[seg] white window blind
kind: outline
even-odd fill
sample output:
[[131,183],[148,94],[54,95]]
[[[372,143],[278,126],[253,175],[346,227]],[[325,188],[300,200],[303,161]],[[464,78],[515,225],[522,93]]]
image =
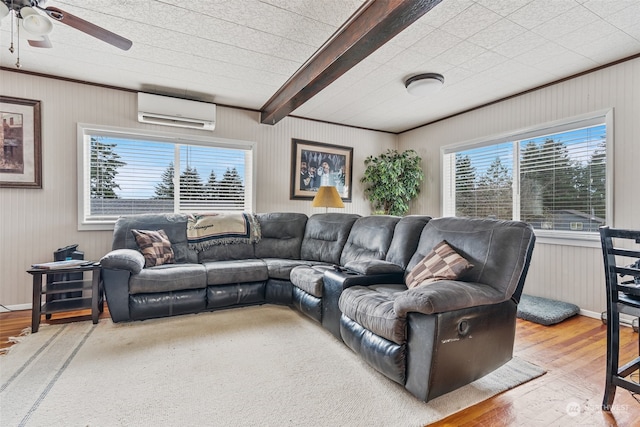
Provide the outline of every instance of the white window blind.
[[112,224],[118,216],[145,213],[225,211],[253,211],[253,145],[249,143],[235,143],[197,140],[182,136],[177,143],[175,137],[162,137],[155,134],[146,135],[121,131],[81,128],[79,138],[82,153],[80,185],[81,197],[80,213],[81,225]]
[[453,154],[455,158],[455,216],[486,217],[498,219],[511,219],[513,211],[512,206],[513,160],[513,147],[511,143],[503,143],[485,147],[472,149]]
[[603,114],[489,140],[443,148],[443,215],[520,220],[530,223],[535,229],[571,233],[578,232],[595,233],[607,220],[608,201],[607,166],[608,139],[607,132],[607,114]]
[[536,228],[548,230],[581,231],[595,232],[606,221],[606,125],[598,125],[521,141],[519,142],[520,156],[520,194],[521,220],[531,223]]

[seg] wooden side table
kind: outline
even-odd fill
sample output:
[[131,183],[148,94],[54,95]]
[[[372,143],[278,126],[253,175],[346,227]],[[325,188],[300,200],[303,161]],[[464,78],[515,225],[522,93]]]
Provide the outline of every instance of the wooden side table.
[[[33,268],[27,271],[33,278],[32,328],[32,333],[38,332],[42,314],[49,315],[53,313],[65,312],[86,309],[91,309],[93,323],[98,324],[99,316],[103,311],[103,287],[101,277],[101,267],[99,263],[90,264],[66,268],[53,268],[49,269]],[[43,284],[43,276],[71,273],[92,272],[91,280],[50,281]],[[60,294],[83,291],[90,292],[90,297],[84,296],[76,298],[53,299],[48,297],[55,294]],[[42,301],[42,295],[48,296],[44,305]]]

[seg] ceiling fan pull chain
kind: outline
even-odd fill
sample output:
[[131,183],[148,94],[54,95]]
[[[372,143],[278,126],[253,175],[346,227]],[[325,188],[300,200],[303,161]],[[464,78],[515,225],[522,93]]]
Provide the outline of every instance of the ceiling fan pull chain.
[[[17,44],[17,60],[15,65],[17,69],[21,67],[20,60],[20,23],[18,19],[16,27],[18,43]],[[12,44],[13,46],[13,41]]]
[[[11,29],[11,40],[9,49],[10,53],[13,53],[14,51],[14,45],[13,47],[14,41],[14,28],[15,24],[14,20],[15,12],[12,8],[11,10],[11,25],[10,23]],[[13,8],[13,0],[12,2],[12,6]]]

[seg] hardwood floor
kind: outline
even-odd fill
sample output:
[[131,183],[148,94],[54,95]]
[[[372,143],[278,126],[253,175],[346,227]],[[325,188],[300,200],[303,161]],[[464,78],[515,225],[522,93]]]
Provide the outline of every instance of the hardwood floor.
[[[634,426],[640,426],[640,403],[627,390],[617,389],[613,410],[609,413],[600,410],[603,395],[605,366],[606,328],[600,320],[580,316],[576,316],[556,325],[547,327],[518,319],[514,354],[547,370],[545,375],[449,417],[431,426]],[[19,335],[23,329],[30,327],[31,315],[30,310],[0,313],[0,349],[12,345],[7,342],[9,337]],[[621,335],[621,360],[627,361],[637,355],[639,350],[638,335],[629,328],[623,328]],[[90,321],[90,311],[55,315],[48,323],[61,323],[73,321]],[[108,312],[106,308],[100,319],[108,319]]]

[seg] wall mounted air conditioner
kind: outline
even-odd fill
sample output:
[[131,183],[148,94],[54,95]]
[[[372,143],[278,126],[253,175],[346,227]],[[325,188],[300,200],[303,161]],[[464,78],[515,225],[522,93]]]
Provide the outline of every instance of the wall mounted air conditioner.
[[162,125],[197,129],[213,131],[215,129],[216,113],[216,105],[209,103],[138,92],[138,121],[144,123],[157,124]]

